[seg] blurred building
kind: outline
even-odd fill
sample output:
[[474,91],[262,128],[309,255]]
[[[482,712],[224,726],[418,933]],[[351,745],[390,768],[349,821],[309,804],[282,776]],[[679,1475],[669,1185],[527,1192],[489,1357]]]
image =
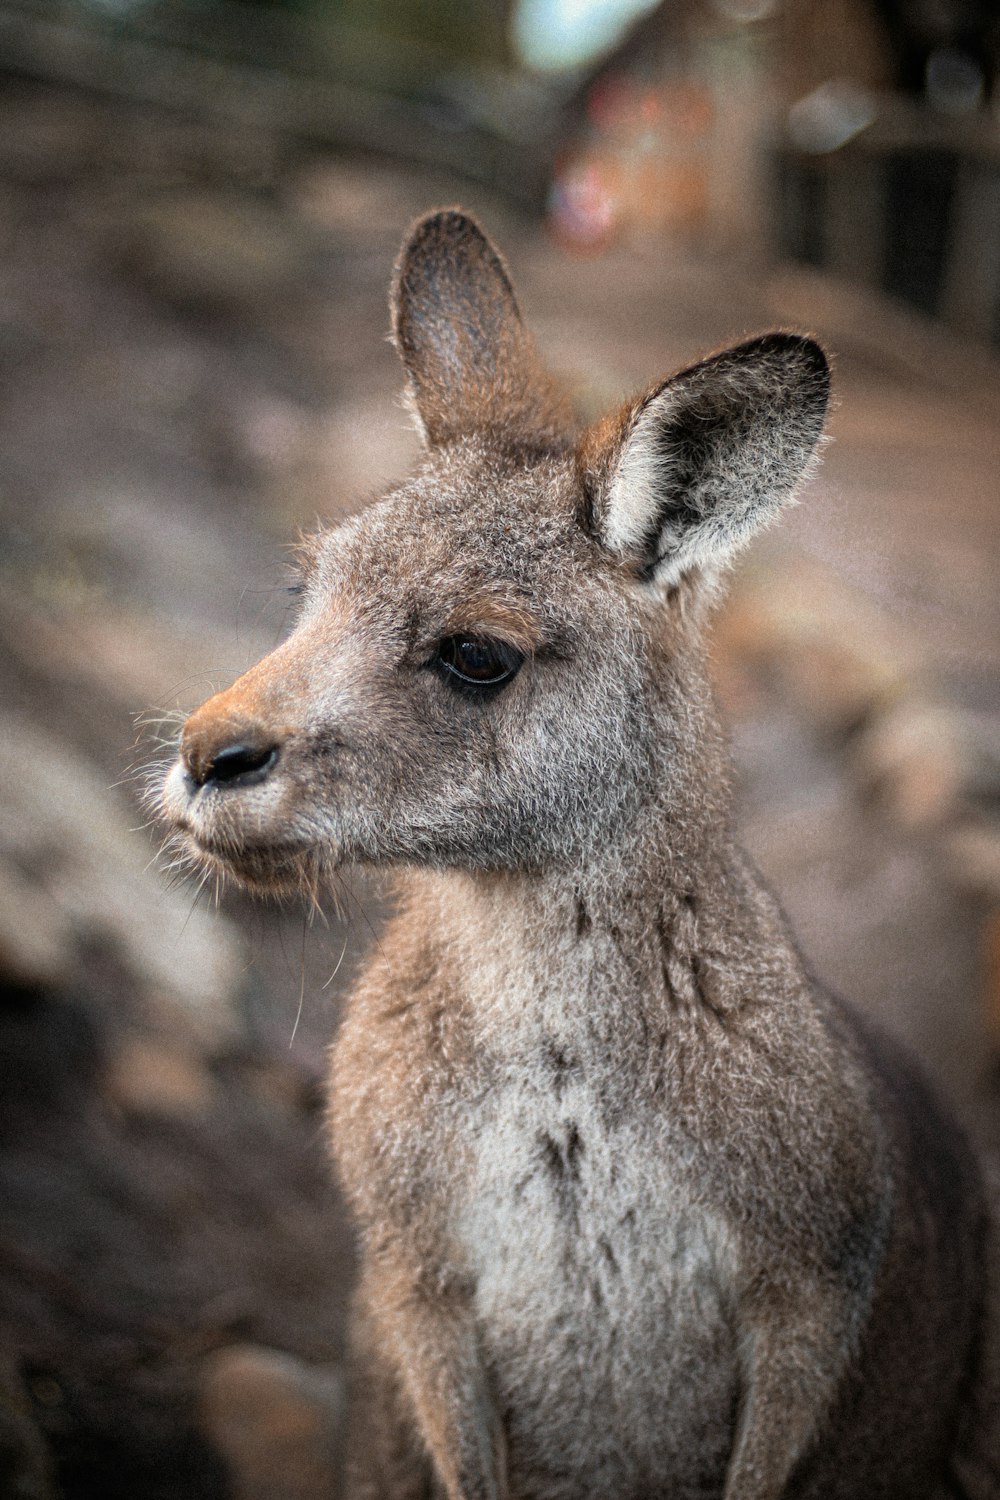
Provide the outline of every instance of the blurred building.
[[778,256],[797,259],[885,291],[987,342],[1000,337],[1000,133],[994,104],[1000,25],[994,0],[615,0],[191,0],[4,0],[0,7],[0,70],[180,114],[263,143],[260,154],[349,149],[455,172],[535,212],[549,196],[549,224],[564,247],[589,253],[621,238],[676,238],[704,253],[757,262]]
[[706,252],[754,260],[777,255],[801,260],[883,290],[985,341],[1000,339],[1000,131],[993,102],[1000,31],[992,6],[962,0],[668,0],[643,19],[591,70],[574,95],[571,128],[557,164],[549,205],[555,234],[570,248],[593,251],[620,237],[671,235]]

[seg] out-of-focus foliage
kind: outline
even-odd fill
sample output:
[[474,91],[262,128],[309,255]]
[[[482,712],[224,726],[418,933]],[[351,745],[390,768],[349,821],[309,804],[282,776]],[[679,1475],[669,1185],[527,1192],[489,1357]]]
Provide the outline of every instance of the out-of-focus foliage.
[[376,36],[422,47],[430,45],[457,60],[509,62],[506,6],[499,0],[290,0],[294,4],[311,9],[320,17],[332,17]]

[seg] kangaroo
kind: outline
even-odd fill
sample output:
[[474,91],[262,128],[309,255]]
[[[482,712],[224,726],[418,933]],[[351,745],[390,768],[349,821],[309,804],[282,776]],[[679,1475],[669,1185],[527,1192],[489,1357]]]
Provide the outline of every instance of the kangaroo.
[[902,1056],[812,981],[776,904],[734,842],[726,754],[706,678],[704,634],[728,559],[788,501],[813,462],[828,403],[828,360],[810,337],[772,332],[695,364],[579,434],[538,360],[502,259],[472,217],[447,209],[418,221],[400,252],[392,299],[393,328],[425,454],[418,473],[359,515],[303,542],[299,620],[283,644],[188,719],[163,795],[167,819],[198,860],[262,892],[314,888],[345,861],[397,868],[397,905],[377,955],[355,986],[332,1053],[331,1118],[336,1161],[360,1232],[346,1488],[350,1500],[910,1500],[1000,1496],[994,1231],[981,1174],[961,1134]]

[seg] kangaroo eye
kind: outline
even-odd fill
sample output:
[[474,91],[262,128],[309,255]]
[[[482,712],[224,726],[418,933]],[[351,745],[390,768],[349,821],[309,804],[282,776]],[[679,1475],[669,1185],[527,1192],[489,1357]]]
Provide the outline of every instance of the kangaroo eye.
[[463,683],[479,687],[496,687],[512,678],[523,663],[523,655],[504,642],[471,636],[457,635],[442,640],[438,648],[438,659],[442,667],[453,677]]

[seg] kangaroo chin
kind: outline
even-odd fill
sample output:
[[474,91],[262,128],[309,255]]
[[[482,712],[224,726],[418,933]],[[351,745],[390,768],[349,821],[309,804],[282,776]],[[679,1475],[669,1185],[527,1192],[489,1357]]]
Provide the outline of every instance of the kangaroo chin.
[[579,433],[540,364],[500,254],[468,215],[448,209],[420,219],[403,244],[392,293],[393,330],[425,452],[417,473],[352,520],[302,543],[300,613],[288,640],[189,719],[162,795],[165,818],[196,858],[259,891],[310,890],[345,859],[397,869],[397,905],[375,963],[358,979],[332,1053],[331,1120],[334,1154],[359,1233],[360,1272],[353,1313],[349,1500],[857,1500],[999,1500],[1000,1334],[995,1211],[964,1137],[906,1059],[811,979],[778,908],[733,840],[728,764],[707,681],[705,633],[729,559],[789,501],[815,461],[829,397],[827,358],[810,337],[770,332],[674,374]]
[[199,785],[180,761],[169,772],[162,790],[162,808],[175,836],[174,847],[196,870],[202,868],[261,894],[272,895],[314,890],[336,863],[329,838],[322,845],[304,828],[296,834],[290,813],[288,792],[281,789],[276,779],[266,786],[234,780],[218,785],[210,778]]

